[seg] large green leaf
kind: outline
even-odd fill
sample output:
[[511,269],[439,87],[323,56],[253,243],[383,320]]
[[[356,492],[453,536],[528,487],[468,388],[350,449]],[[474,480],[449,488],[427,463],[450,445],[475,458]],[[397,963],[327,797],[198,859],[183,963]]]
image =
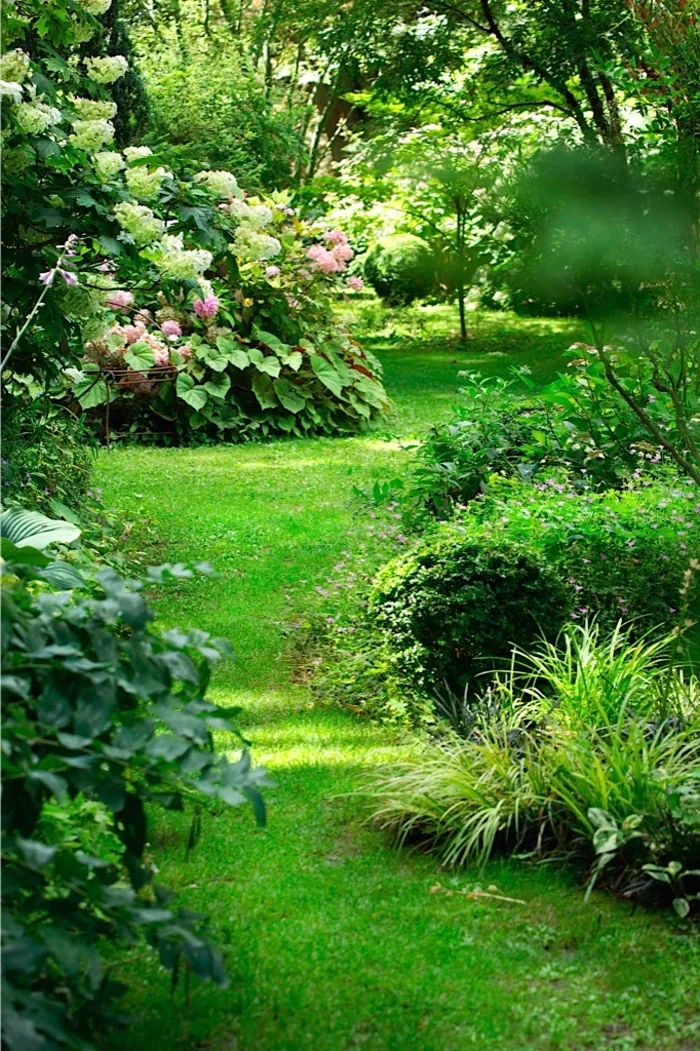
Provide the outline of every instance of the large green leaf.
[[293,350],[287,355],[286,359],[282,359],[284,364],[295,371],[298,371],[302,363],[303,359],[302,354],[297,350]]
[[73,390],[82,408],[85,409],[93,408],[105,403],[108,398],[108,390],[106,382],[102,379],[96,380],[94,374],[93,375],[77,384]]
[[64,561],[57,561],[52,563],[44,569],[39,572],[39,576],[60,590],[66,591],[85,586],[85,581],[82,575],[71,565]]
[[44,568],[50,564],[49,558],[36,548],[27,546],[22,548],[19,547],[7,538],[3,536],[0,540],[0,555],[5,562],[12,564],[27,566],[34,568]]
[[140,372],[146,372],[153,368],[155,364],[155,353],[153,349],[145,343],[141,342],[135,342],[124,355],[125,362],[133,369]]
[[264,357],[263,361],[258,364],[258,369],[263,372],[273,377],[279,376],[281,369],[281,364],[278,358],[274,355],[269,355]]
[[311,354],[309,358],[311,367],[317,377],[330,391],[340,398],[342,393],[343,385],[342,379],[333,365],[324,358],[316,354]]
[[81,530],[73,524],[62,520],[53,520],[39,512],[14,507],[4,510],[0,515],[0,536],[6,538],[19,548],[32,547],[41,550],[53,543],[71,543],[80,536]]
[[231,387],[231,379],[227,373],[223,372],[217,374],[215,377],[203,384],[204,389],[208,392],[211,397],[222,400],[225,398]]
[[254,338],[263,343],[277,354],[283,357],[290,349],[289,345],[280,340],[276,335],[253,326],[253,334]]
[[252,381],[252,387],[261,408],[275,408],[278,404],[278,400],[274,392],[272,380],[267,374],[260,372],[256,372]]
[[183,372],[178,375],[176,389],[178,396],[197,411],[201,410],[206,405],[209,396],[206,389],[202,386],[196,386],[192,377],[188,374]]
[[198,358],[204,361],[210,368],[216,372],[221,373],[228,367],[229,361],[227,354],[217,347],[207,344],[203,344],[198,352]]
[[283,378],[274,379],[274,389],[282,405],[290,411],[296,413],[304,409],[306,404],[305,400],[292,386],[289,381]]
[[217,340],[217,347],[225,355],[228,362],[238,369],[246,369],[251,363],[248,353],[235,341],[224,336],[219,336]]

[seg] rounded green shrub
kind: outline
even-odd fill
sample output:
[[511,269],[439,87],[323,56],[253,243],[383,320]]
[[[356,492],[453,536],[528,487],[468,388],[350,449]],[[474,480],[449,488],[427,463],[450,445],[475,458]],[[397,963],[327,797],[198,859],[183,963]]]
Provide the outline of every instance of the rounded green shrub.
[[541,637],[555,638],[568,614],[570,603],[556,572],[524,544],[515,544],[488,535],[466,536],[463,531],[447,529],[429,537],[407,555],[389,562],[378,574],[370,598],[370,608],[394,657],[398,672],[412,683],[430,690],[476,688],[487,681],[486,673],[506,664],[514,645],[525,650]]
[[382,239],[374,244],[368,253],[364,263],[364,273],[367,280],[381,298],[392,304],[405,304],[426,296],[432,291],[435,281],[435,261],[429,245],[420,238],[410,234],[398,234]]

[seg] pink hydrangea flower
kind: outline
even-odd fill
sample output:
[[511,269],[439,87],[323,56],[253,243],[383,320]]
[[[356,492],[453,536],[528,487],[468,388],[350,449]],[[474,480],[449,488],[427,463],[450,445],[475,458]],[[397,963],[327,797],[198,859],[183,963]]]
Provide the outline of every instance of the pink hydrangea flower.
[[364,284],[363,279],[357,276],[352,276],[347,279],[346,284],[350,289],[354,291],[359,292],[363,290]]
[[175,319],[170,319],[163,322],[161,326],[161,332],[171,341],[175,340],[182,335],[182,330],[180,325]]
[[124,326],[122,331],[127,343],[130,345],[142,340],[146,332],[146,328],[143,322],[138,321],[133,324]]
[[344,263],[334,258],[333,254],[321,245],[313,245],[307,252],[307,257],[312,260],[320,271],[325,274],[330,274],[338,272],[344,269]]
[[191,345],[188,343],[183,345],[177,349],[177,353],[185,360],[190,360],[192,356],[192,350]]
[[123,309],[127,309],[133,305],[134,301],[134,297],[132,293],[128,291],[119,290],[111,293],[107,298],[106,302],[109,307],[116,310]]
[[325,240],[336,246],[347,244],[348,239],[345,233],[337,227],[325,234]]
[[276,265],[271,265],[266,268],[265,272],[265,276],[270,279],[275,278],[279,275],[281,271]]
[[193,306],[194,311],[199,318],[204,319],[210,319],[214,317],[218,311],[219,307],[219,299],[215,296],[207,296],[204,300],[198,299],[194,301]]
[[154,363],[156,367],[164,367],[169,365],[169,353],[168,348],[162,345],[153,348],[154,352]]
[[349,244],[344,243],[342,244],[338,244],[333,248],[332,253],[333,257],[338,261],[346,262],[351,260],[354,256],[354,251]]

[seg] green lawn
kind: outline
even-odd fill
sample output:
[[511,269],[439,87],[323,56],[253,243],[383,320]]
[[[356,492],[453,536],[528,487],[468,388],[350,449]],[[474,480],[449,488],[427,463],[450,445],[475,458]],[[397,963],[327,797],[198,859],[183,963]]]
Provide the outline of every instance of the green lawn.
[[[282,441],[259,445],[178,450],[126,449],[102,456],[97,469],[108,506],[142,506],[158,525],[152,560],[207,558],[221,576],[179,585],[158,601],[163,622],[200,627],[232,639],[238,660],[218,670],[213,689],[217,699],[240,707],[256,761],[267,764],[277,785],[268,791],[269,827],[258,831],[249,812],[225,810],[205,816],[203,839],[189,862],[185,860],[186,818],[157,819],[151,840],[163,883],[180,889],[184,903],[210,913],[216,938],[228,945],[229,989],[194,984],[190,1004],[169,994],[168,981],[145,953],[130,957],[119,970],[132,986],[130,1005],[136,1020],[117,1045],[122,1049],[241,1051],[346,1051],[414,1051],[635,1048],[686,1051],[698,1047],[700,992],[697,940],[671,922],[595,894],[587,906],[572,873],[510,861],[456,875],[458,887],[492,886],[524,903],[482,902],[430,889],[454,884],[433,858],[398,851],[366,825],[360,800],[351,794],[374,767],[398,759],[411,742],[347,712],[314,706],[291,661],[286,627],[307,610],[325,602],[331,612],[340,563],[363,572],[392,547],[352,494],[352,486],[397,475],[410,453],[380,436],[344,440]],[[505,374],[510,363],[528,364],[545,379],[559,368],[558,348],[569,343],[576,326],[488,317],[464,351],[449,344],[450,315],[434,312],[435,343],[417,328],[366,340],[382,357],[397,413],[386,429],[394,436],[419,432],[454,402],[459,367]],[[499,323],[508,354],[499,351]]]

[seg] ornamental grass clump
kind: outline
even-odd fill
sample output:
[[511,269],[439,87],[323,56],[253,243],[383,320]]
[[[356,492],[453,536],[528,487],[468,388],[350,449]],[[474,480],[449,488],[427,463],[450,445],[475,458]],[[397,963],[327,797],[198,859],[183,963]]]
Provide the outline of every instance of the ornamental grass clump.
[[497,851],[576,859],[589,871],[589,886],[602,877],[629,896],[650,896],[659,891],[672,892],[677,913],[686,915],[700,890],[697,871],[700,846],[700,683],[692,672],[672,665],[677,638],[635,641],[621,627],[607,637],[595,625],[571,627],[558,642],[516,654],[511,668],[491,686],[489,706],[474,721],[465,740],[451,733],[438,743],[431,743],[402,769],[378,780],[371,788],[375,821],[402,842],[417,841],[438,852],[448,866],[483,862]]

